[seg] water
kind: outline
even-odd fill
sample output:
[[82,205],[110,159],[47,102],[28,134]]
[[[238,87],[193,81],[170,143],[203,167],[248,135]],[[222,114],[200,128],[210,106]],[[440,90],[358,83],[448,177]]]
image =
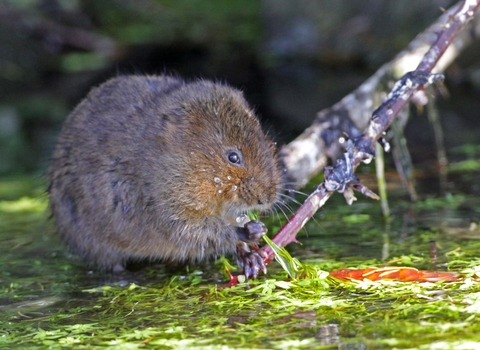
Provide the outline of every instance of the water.
[[[480,344],[477,307],[480,303],[480,287],[475,280],[444,285],[407,283],[386,281],[375,284],[324,284],[307,279],[292,282],[275,261],[270,264],[268,274],[249,284],[231,288],[224,288],[227,279],[220,263],[211,262],[188,267],[169,267],[156,263],[135,265],[125,273],[113,275],[91,270],[64,249],[63,245],[53,236],[53,226],[45,213],[47,202],[41,181],[27,178],[0,180],[0,258],[2,268],[0,274],[0,347],[25,349],[74,347],[79,348],[105,347],[118,348],[324,348],[355,349],[426,346],[440,341],[453,348],[465,343]],[[448,195],[432,195],[416,204],[409,203],[403,190],[393,182],[389,192],[393,218],[387,223],[382,216],[379,203],[362,197],[350,207],[346,205],[342,196],[337,193],[297,237],[302,245],[290,244],[289,252],[301,261],[326,271],[343,267],[363,268],[367,266],[400,265],[432,270],[454,269],[461,272],[480,264],[477,257],[480,246],[480,198],[457,190],[469,187],[463,182]],[[268,225],[273,232],[278,224],[278,218],[273,217]],[[436,258],[432,260],[431,241],[437,244]],[[325,329],[336,330],[331,337],[325,337]],[[368,182],[372,176],[359,174]],[[409,337],[402,336],[402,332],[409,332]]]

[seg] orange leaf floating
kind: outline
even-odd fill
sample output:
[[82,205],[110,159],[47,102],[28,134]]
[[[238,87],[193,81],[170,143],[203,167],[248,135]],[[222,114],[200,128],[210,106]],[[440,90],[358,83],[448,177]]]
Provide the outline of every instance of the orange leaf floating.
[[444,271],[438,271],[420,270],[409,267],[380,267],[378,268],[369,268],[356,270],[354,269],[343,269],[330,272],[331,276],[341,280],[362,280],[367,279],[373,281],[384,280],[382,279],[396,280],[406,282],[439,282],[437,281],[453,282],[461,280],[457,273]]

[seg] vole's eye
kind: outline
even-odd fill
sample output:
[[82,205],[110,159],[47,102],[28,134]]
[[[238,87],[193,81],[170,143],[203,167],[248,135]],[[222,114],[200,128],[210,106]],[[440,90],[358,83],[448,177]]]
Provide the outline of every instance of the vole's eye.
[[227,157],[228,161],[232,164],[241,164],[242,161],[241,154],[239,151],[233,150],[231,150],[227,152]]

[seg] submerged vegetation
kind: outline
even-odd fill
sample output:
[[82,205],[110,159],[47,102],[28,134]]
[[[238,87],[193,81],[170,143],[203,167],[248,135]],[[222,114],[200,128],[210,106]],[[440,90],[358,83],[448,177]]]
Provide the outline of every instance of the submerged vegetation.
[[[48,198],[42,194],[42,184],[29,178],[7,179],[0,182],[0,264],[0,347],[25,349],[102,347],[119,349],[156,348],[236,349],[249,348],[288,349],[296,348],[343,349],[389,348],[446,349],[471,349],[480,346],[480,282],[479,200],[462,193],[426,199],[412,206],[395,195],[393,219],[385,225],[377,202],[366,200],[347,207],[338,195],[306,227],[299,237],[303,244],[287,247],[297,263],[288,267],[288,256],[282,265],[272,261],[268,274],[233,287],[227,287],[228,277],[223,271],[222,261],[187,267],[168,267],[158,264],[139,266],[117,276],[88,270],[65,250],[52,234],[53,228],[45,213]],[[458,282],[426,283],[391,281],[338,281],[325,272],[346,267],[359,269],[373,266],[408,266],[421,269],[458,271],[463,278]],[[438,247],[436,260],[432,261],[429,243],[435,241]],[[291,270],[300,266],[308,273],[299,277]],[[271,227],[279,224],[273,220]]]

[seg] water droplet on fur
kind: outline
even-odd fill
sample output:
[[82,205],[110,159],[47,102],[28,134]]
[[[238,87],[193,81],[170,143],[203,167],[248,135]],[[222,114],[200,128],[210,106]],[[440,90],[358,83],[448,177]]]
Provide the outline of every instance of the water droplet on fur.
[[231,187],[233,191],[236,191],[238,187],[235,185],[234,185]]
[[240,215],[236,218],[236,222],[239,223],[246,222],[244,221],[248,220],[248,218],[246,214],[242,214]]
[[233,178],[231,176],[227,176],[227,179],[230,180]]
[[214,180],[215,183],[220,183],[221,181],[221,179],[217,177],[215,177]]
[[218,190],[218,192],[220,195],[223,191],[222,190]]

